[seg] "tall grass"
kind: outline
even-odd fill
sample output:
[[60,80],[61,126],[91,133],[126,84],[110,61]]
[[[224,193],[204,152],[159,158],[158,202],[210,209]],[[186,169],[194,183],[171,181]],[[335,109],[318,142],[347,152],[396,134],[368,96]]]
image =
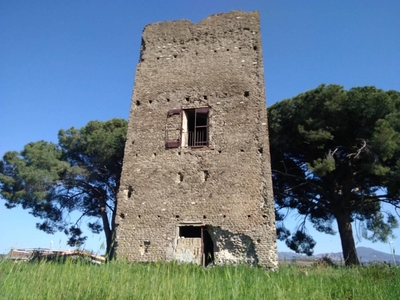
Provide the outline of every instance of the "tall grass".
[[169,263],[150,263],[144,264],[115,262],[100,266],[69,262],[63,264],[51,263],[14,263],[4,260],[0,265],[0,299],[163,299],[304,299],[400,299],[400,269],[383,266],[376,266],[353,268],[302,268],[290,266],[281,267],[277,272],[267,272],[260,268],[249,267],[245,265],[204,268],[192,265]]

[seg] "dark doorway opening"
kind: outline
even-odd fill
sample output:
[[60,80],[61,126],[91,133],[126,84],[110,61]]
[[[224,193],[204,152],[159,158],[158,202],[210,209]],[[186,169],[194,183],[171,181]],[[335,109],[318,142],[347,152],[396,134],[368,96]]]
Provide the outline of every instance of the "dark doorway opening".
[[200,238],[201,240],[202,266],[206,266],[214,262],[214,244],[210,234],[205,226],[179,226],[179,237],[190,238]]
[[203,266],[206,266],[214,263],[214,244],[212,239],[206,227],[204,227],[202,228],[203,232],[203,253],[204,255]]

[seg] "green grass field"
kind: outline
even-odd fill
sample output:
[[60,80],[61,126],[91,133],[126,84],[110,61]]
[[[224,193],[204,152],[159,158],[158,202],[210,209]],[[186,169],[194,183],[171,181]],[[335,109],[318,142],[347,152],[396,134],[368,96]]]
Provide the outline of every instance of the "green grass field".
[[63,264],[49,263],[15,263],[8,261],[0,261],[0,299],[101,299],[256,299],[372,299],[400,299],[400,269],[383,265],[356,268],[310,267],[284,266],[275,272],[268,272],[260,268],[249,267],[245,265],[205,268],[192,265],[180,265],[172,263],[152,263],[144,264],[115,262],[103,265],[92,265],[68,262]]

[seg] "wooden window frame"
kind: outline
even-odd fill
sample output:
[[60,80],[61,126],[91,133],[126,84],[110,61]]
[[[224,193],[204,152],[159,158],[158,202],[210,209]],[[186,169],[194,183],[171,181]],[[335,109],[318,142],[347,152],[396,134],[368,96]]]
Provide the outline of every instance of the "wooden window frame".
[[[167,149],[172,148],[198,148],[209,147],[209,107],[201,107],[199,108],[187,108],[173,109],[168,111],[167,118],[178,115],[180,116],[180,120],[179,124],[175,127],[169,127],[166,124],[166,136],[165,145]],[[199,114],[204,114],[207,116],[202,120],[206,119],[206,123],[201,124],[199,120],[200,119]],[[173,132],[175,132],[174,136],[176,137],[176,131],[179,131],[178,138],[170,138]],[[189,121],[193,130],[194,131],[189,131]],[[190,115],[190,119],[188,118]]]

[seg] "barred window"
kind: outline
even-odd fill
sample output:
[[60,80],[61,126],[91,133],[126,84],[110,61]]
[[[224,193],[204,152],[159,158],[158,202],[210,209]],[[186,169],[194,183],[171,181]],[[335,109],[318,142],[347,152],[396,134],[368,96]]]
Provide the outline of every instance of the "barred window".
[[201,107],[203,108],[183,109],[175,109],[168,111],[166,133],[166,148],[188,147],[190,148],[201,147],[205,147],[209,146],[209,107]]

